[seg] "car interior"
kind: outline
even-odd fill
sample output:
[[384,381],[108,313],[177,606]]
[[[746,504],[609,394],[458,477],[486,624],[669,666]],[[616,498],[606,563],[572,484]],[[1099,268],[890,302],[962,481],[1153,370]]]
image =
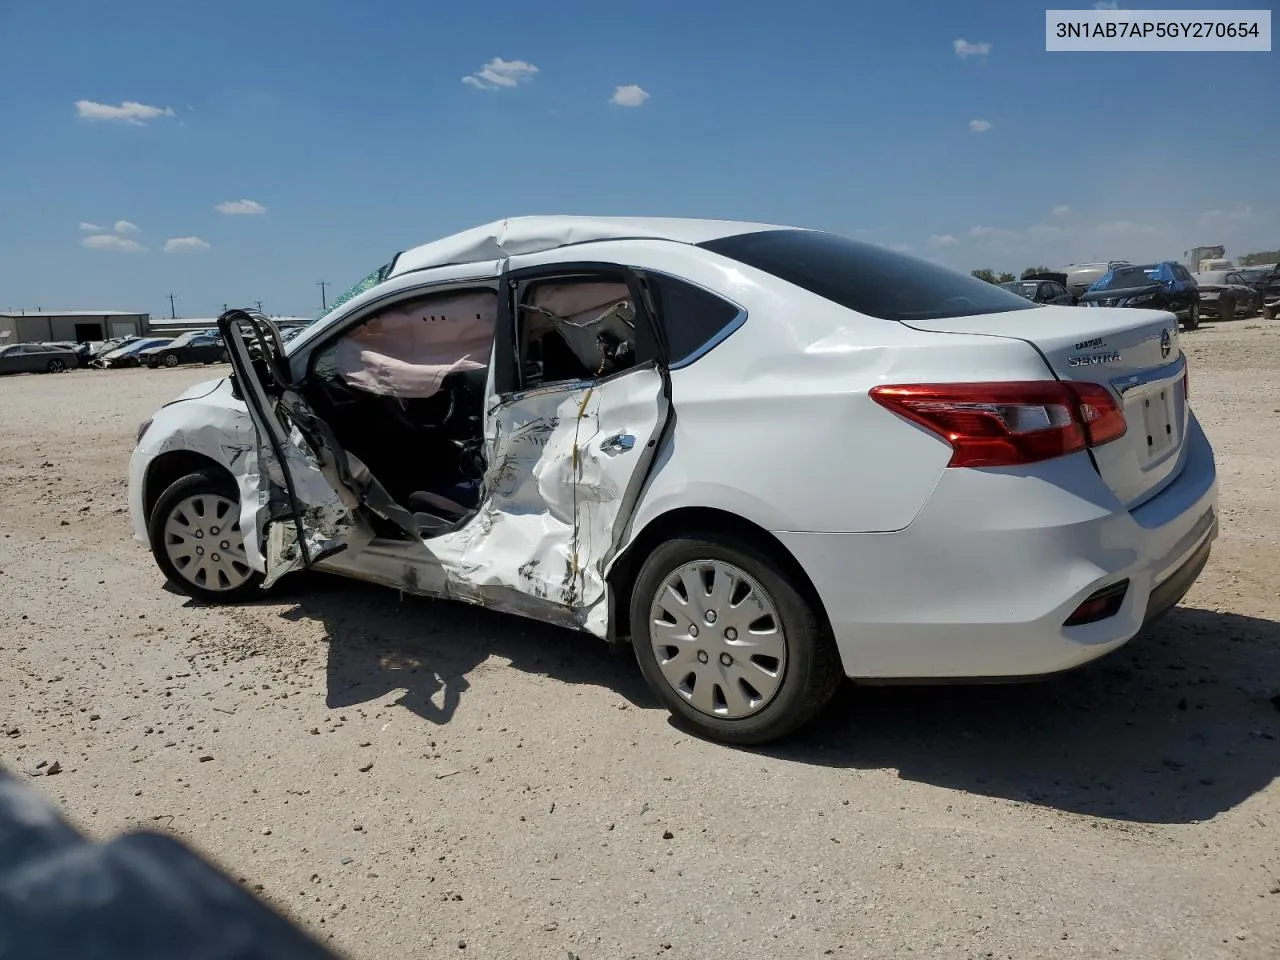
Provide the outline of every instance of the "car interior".
[[[395,502],[411,510],[422,529],[433,535],[457,528],[471,516],[482,501],[485,464],[483,434],[484,400],[497,320],[497,294],[491,289],[458,290],[399,302],[372,315],[315,354],[303,391],[315,414],[329,426],[341,447],[364,463]],[[529,284],[521,290],[516,334],[519,345],[519,390],[532,390],[561,383],[591,381],[628,368],[635,363],[635,312],[627,284],[590,278],[559,279]],[[376,530],[380,536],[405,535],[389,523]]]

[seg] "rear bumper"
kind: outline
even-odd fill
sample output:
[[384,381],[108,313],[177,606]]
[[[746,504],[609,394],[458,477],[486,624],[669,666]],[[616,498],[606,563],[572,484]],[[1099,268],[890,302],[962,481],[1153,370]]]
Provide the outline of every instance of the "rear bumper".
[[[948,679],[1028,677],[1068,670],[1117,649],[1182,598],[1201,572],[1218,531],[1216,473],[1212,450],[1197,421],[1190,419],[1186,460],[1179,477],[1156,497],[1127,512],[1098,476],[1086,454],[1068,456],[1041,470],[948,470],[918,518],[904,530],[887,534],[776,534],[808,572],[826,609],[848,676],[867,679]],[[1093,592],[1126,579],[1130,584],[1118,613],[1099,622],[1069,627],[1062,624]]]

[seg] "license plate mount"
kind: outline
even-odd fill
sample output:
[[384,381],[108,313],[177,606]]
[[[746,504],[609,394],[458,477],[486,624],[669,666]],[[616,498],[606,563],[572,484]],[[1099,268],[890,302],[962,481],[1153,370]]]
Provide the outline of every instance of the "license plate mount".
[[1177,440],[1173,412],[1173,385],[1169,384],[1142,398],[1143,425],[1145,430],[1146,458],[1148,462],[1158,459],[1175,446]]

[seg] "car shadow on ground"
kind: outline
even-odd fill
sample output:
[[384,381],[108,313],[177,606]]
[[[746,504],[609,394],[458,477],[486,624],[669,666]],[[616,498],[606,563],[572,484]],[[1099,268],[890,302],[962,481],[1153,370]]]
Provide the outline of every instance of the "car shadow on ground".
[[[1280,713],[1271,698],[1280,692],[1280,623],[1195,608],[1177,608],[1121,650],[1094,664],[1045,681],[1015,684],[881,687],[846,685],[833,705],[813,724],[786,742],[741,752],[767,755],[793,763],[852,769],[895,769],[903,779],[1099,817],[1143,823],[1188,823],[1208,819],[1243,802],[1280,775]],[[280,598],[297,604],[284,616],[322,621],[328,633],[327,704],[341,709],[405,690],[398,703],[434,724],[448,723],[468,687],[467,675],[492,655],[509,660],[512,667],[572,684],[586,683],[615,691],[639,708],[660,709],[631,656],[618,656],[596,638],[463,604],[399,595],[387,589],[321,575],[299,577]]]
[[862,769],[896,769],[902,778],[1089,815],[1142,823],[1189,823],[1208,819],[1241,803],[1280,776],[1280,712],[1272,698],[1280,691],[1280,623],[1195,608],[1176,608],[1121,650],[1087,667],[1043,681],[1010,685],[909,687],[847,687],[828,711],[801,737],[762,752],[799,763]]
[[323,623],[329,638],[326,704],[333,708],[348,707],[382,697],[393,689],[407,691],[395,702],[433,723],[448,724],[469,685],[467,675],[493,655],[508,660],[515,669],[551,677],[563,683],[595,685],[613,690],[637,707],[656,708],[660,704],[648,689],[632,658],[619,655],[596,637],[458,602],[431,600],[349,580],[315,574],[297,578],[282,598],[297,603],[285,616],[291,619],[317,619]]

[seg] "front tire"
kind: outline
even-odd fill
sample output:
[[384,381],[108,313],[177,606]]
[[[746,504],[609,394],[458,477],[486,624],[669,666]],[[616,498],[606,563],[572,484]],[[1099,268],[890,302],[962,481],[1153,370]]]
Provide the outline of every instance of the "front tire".
[[766,552],[748,542],[720,534],[690,535],[675,538],[659,545],[641,566],[632,595],[630,619],[634,650],[649,685],[682,725],[712,740],[741,745],[759,744],[785,737],[807,723],[830,702],[843,677],[839,653],[821,614]]
[[148,532],[153,556],[170,582],[188,595],[213,603],[234,603],[260,595],[263,575],[248,566],[239,520],[239,492],[229,477],[207,470],[186,475],[173,483],[159,497],[149,519]]
[[65,361],[61,359],[56,358],[50,360],[47,365],[47,372],[52,373],[59,373],[64,372],[67,368]]
[[1194,330],[1198,328],[1200,320],[1200,310],[1198,304],[1193,304],[1190,308],[1186,319],[1183,324],[1184,329],[1189,330]]
[[164,357],[162,362],[165,367],[172,368],[179,365],[179,358],[173,354],[169,354]]

